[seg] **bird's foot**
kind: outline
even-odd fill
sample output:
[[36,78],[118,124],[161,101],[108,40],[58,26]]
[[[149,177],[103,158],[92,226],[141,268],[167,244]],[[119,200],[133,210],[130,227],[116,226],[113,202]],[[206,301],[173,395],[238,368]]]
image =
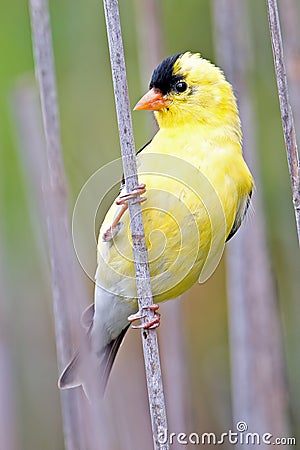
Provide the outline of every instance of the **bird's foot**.
[[145,201],[146,201],[146,197],[139,197],[142,195],[146,192],[146,185],[144,184],[139,184],[132,192],[119,196],[115,203],[118,205],[122,205],[126,204],[128,208],[128,203],[127,203],[129,199],[136,199],[136,202],[133,203],[141,203]]
[[146,314],[142,311],[146,310],[150,310],[153,311],[154,315],[153,319],[143,324],[137,325],[132,325],[132,328],[137,329],[153,329],[157,328],[160,324],[160,317],[161,315],[156,311],[159,309],[159,305],[155,304],[144,307],[136,313],[131,315],[128,317],[128,321],[132,323],[133,322],[137,320],[139,320],[146,317]]
[[119,212],[113,222],[111,226],[103,233],[102,237],[102,241],[107,242],[111,241],[119,231],[119,227],[118,227],[120,220],[125,212],[128,208],[128,200],[136,197],[136,201],[133,203],[141,203],[146,201],[146,197],[139,197],[146,192],[146,184],[140,184],[130,193],[122,195],[118,197],[115,203],[122,206],[121,210]]

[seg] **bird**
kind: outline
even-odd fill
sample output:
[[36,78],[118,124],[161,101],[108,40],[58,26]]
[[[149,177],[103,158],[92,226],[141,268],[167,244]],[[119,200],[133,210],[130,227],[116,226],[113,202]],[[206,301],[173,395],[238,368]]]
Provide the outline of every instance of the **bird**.
[[[241,124],[235,94],[221,69],[197,53],[187,51],[174,54],[164,59],[153,71],[148,92],[139,100],[134,109],[153,111],[159,129],[152,139],[137,155],[137,165],[140,184],[131,192],[127,192],[124,179],[121,184],[120,194],[107,213],[100,230],[97,251],[98,263],[95,278],[94,301],[83,314],[82,322],[87,331],[88,350],[93,356],[103,392],[105,388],[118,350],[131,323],[143,316],[144,311],[139,311],[138,307],[129,215],[127,208],[129,199],[135,198],[141,205],[146,241],[149,253],[149,264],[154,304],[151,308],[153,312],[153,319],[142,326],[149,329],[157,327],[160,322],[157,303],[178,297],[198,281],[203,282],[213,273],[222,255],[225,244],[238,230],[246,215],[254,186],[253,177],[243,157]],[[82,368],[87,362],[81,348],[74,356],[61,375],[58,384],[61,389],[81,386],[86,387]]]

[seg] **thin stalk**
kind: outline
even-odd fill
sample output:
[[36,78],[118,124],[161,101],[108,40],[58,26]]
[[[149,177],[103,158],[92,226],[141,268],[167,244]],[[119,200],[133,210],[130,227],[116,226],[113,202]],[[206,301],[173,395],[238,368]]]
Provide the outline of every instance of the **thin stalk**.
[[[43,241],[46,237],[46,228],[45,217],[49,223],[48,211],[50,198],[48,193],[49,191],[45,143],[41,119],[41,115],[36,87],[27,82],[21,82],[13,93],[13,112],[21,163],[25,178],[28,183],[28,194],[31,199],[30,203],[35,205],[35,210],[31,212],[31,216],[35,216],[33,222],[35,236],[41,248],[40,257],[44,256],[44,248]],[[84,439],[89,450],[107,449],[112,435],[104,414],[102,404],[90,405],[78,388],[74,393],[80,403],[80,411],[82,411],[80,419],[80,433],[84,433]],[[72,294],[72,303],[68,309],[70,313],[69,322],[74,315],[78,323],[79,314],[86,306],[84,300],[87,296],[81,281],[81,272],[78,266],[67,266],[68,260],[63,263],[64,270],[69,272],[64,274],[64,278],[72,277],[74,290]],[[96,391],[99,383],[94,373],[87,366],[86,375]],[[76,330],[82,347],[87,343],[83,338],[84,329],[76,325]],[[69,244],[63,241],[62,246],[67,258]],[[76,273],[72,276],[73,269]],[[54,220],[54,216],[49,220]],[[74,414],[78,414],[75,409]]]
[[17,450],[20,446],[20,429],[17,417],[18,404],[17,393],[18,391],[15,386],[15,378],[16,371],[13,362],[13,354],[9,330],[11,329],[8,310],[9,300],[9,292],[6,285],[5,278],[5,249],[2,229],[0,226],[0,438],[1,446],[6,450]]
[[162,3],[158,0],[135,0],[135,4],[138,36],[138,51],[140,75],[141,80],[148,82],[153,69],[161,62],[163,56],[164,42],[165,42],[163,34],[162,17]]
[[283,130],[290,176],[292,190],[293,204],[295,213],[299,243],[300,245],[300,173],[299,160],[294,123],[291,105],[289,100],[288,83],[286,73],[280,23],[278,9],[277,0],[267,0],[267,4],[269,24],[272,46],[274,63],[278,90]]
[[239,109],[243,128],[243,149],[244,155],[254,175],[256,187],[252,200],[254,212],[250,220],[245,220],[237,234],[227,246],[227,273],[228,307],[231,359],[232,398],[234,422],[244,421],[251,432],[263,433],[267,431],[276,435],[287,435],[287,393],[279,314],[275,287],[270,265],[270,260],[268,252],[260,176],[255,150],[257,146],[254,115],[251,92],[247,80],[251,71],[251,40],[249,34],[247,4],[247,0],[214,0],[215,41],[218,62],[223,69],[238,96]]
[[283,32],[283,43],[285,51],[285,57],[288,81],[289,81],[289,94],[292,106],[296,132],[299,137],[300,129],[300,28],[300,11],[298,5],[298,0],[279,0],[279,9]]
[[[138,181],[132,125],[128,92],[124,54],[118,4],[118,0],[103,0],[105,13],[113,81],[123,165],[125,181],[127,192],[133,191],[138,185]],[[154,449],[169,449],[168,444],[160,444],[159,439],[159,433],[167,429],[167,422],[159,354],[156,330],[142,330],[142,339],[150,410],[152,426]],[[133,247],[133,252],[136,274],[137,295],[140,310],[141,309],[153,304],[147,248],[146,244],[140,204],[129,200],[129,210]],[[145,318],[141,320],[142,324],[153,318],[153,313],[148,309]]]
[[[34,57],[36,76],[39,87],[45,138],[48,169],[44,182],[44,200],[47,207],[45,209],[52,276],[53,302],[55,322],[58,368],[60,373],[72,354],[72,337],[70,319],[70,306],[76,297],[74,265],[69,227],[69,218],[67,202],[66,183],[62,157],[56,84],[49,13],[47,0],[30,0],[30,11]],[[64,433],[66,449],[73,450],[84,448],[82,430],[80,426],[80,412],[78,402],[78,392],[70,390],[60,392],[61,397]]]
[[[136,21],[137,27],[137,40],[140,78],[142,82],[142,86],[147,86],[149,83],[151,74],[153,70],[162,60],[164,53],[164,44],[165,40],[163,35],[162,18],[162,3],[158,0],[135,0]],[[154,116],[146,115],[145,120],[147,131],[153,133],[157,131],[157,124],[153,117]]]

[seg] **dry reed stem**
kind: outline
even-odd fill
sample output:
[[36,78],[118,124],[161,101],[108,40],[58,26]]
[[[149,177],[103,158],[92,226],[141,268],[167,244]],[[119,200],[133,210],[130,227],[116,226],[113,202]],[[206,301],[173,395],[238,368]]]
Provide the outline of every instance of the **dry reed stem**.
[[[125,62],[118,5],[118,0],[103,0],[104,5],[114,89],[124,174],[127,193],[133,191],[138,185],[135,151],[127,83]],[[167,428],[167,422],[157,338],[156,329],[151,330],[141,330],[147,383],[154,445],[154,449],[168,449],[168,444],[160,444],[158,439],[159,433]],[[153,304],[148,258],[148,253],[146,244],[140,204],[129,199],[129,210],[133,247],[133,252],[136,275],[137,295],[140,309]],[[153,319],[153,311],[145,310],[147,314],[145,318],[141,320],[142,324]]]

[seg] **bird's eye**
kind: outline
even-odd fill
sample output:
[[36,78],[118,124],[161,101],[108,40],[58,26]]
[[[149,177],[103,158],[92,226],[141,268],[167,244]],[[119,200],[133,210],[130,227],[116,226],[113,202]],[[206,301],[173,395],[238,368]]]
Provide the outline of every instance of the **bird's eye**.
[[187,87],[188,87],[187,83],[183,81],[180,81],[176,83],[175,88],[178,93],[182,93],[182,92],[186,91]]

